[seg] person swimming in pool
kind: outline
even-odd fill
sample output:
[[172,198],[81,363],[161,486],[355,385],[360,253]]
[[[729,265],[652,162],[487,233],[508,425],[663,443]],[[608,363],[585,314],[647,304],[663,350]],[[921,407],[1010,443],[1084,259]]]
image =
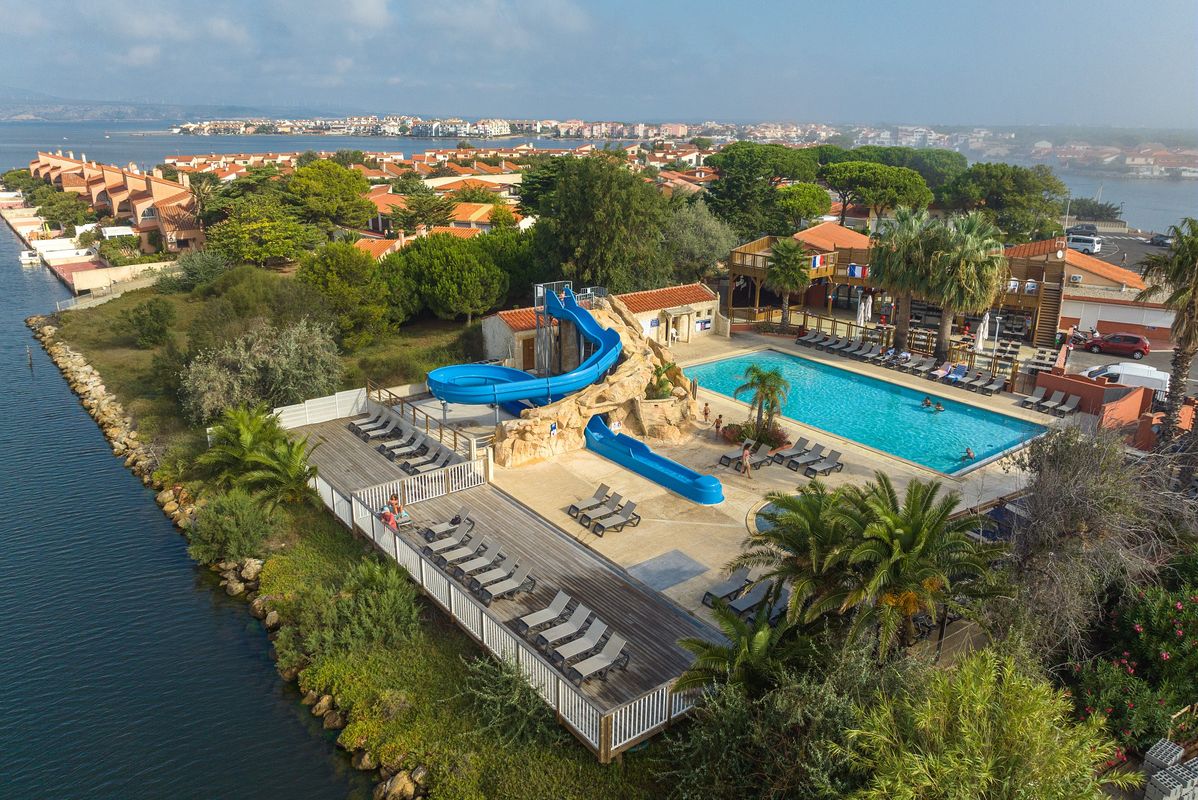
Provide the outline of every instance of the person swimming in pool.
[[962,456],[962,460],[969,461],[975,460],[976,456],[970,447],[966,447],[964,455]]
[[922,408],[931,408],[933,404],[929,396],[925,396],[922,402]]
[[938,413],[944,411],[945,409],[941,402],[937,401],[934,406],[934,412]]

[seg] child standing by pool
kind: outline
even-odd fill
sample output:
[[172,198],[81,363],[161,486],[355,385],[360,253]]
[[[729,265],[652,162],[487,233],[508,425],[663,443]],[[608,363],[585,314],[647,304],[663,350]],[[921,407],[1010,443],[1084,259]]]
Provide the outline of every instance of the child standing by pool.
[[708,403],[705,402],[702,411],[704,422],[707,423],[709,419],[710,408]]
[[746,444],[742,450],[741,459],[742,472],[751,480],[752,479],[751,458],[751,445]]
[[719,414],[714,422],[714,430],[715,436],[718,440],[723,426],[722,414]]

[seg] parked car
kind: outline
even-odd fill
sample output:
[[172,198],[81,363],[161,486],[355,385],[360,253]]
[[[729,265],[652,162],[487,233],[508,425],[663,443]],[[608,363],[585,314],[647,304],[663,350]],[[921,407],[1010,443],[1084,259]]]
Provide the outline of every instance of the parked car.
[[1173,244],[1173,237],[1166,234],[1153,234],[1148,243],[1153,246],[1164,247],[1171,247]]
[[1138,361],[1151,352],[1150,342],[1143,336],[1127,333],[1114,333],[1090,339],[1085,345],[1085,349],[1094,354],[1104,353],[1128,356]]
[[1102,239],[1095,235],[1087,235],[1077,233],[1071,234],[1067,237],[1067,246],[1084,254],[1092,255],[1101,252],[1102,244]]
[[1067,229],[1066,232],[1067,236],[1075,235],[1092,236],[1097,236],[1098,232],[1097,225],[1090,223],[1079,223]]
[[1147,365],[1124,362],[1103,365],[1086,370],[1083,374],[1091,378],[1105,377],[1115,383],[1126,386],[1137,386],[1146,387],[1162,394],[1168,391],[1170,374]]

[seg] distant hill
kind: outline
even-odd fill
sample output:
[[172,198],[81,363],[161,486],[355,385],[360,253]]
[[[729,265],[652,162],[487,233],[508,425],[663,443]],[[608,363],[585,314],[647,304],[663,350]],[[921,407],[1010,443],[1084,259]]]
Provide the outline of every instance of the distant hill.
[[65,122],[88,121],[169,121],[189,119],[238,118],[255,116],[282,117],[306,117],[332,114],[329,110],[232,105],[162,104],[128,101],[88,100],[63,98],[22,88],[0,85],[0,121],[42,121]]

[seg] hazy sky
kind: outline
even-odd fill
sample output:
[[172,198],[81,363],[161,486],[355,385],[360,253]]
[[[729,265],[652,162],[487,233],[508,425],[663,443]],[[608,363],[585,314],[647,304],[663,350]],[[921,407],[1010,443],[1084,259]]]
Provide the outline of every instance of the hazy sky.
[[1015,124],[1058,123],[1198,127],[1198,2],[1194,0],[1038,0],[861,0],[857,2],[745,0],[738,2],[623,0],[205,0],[110,0],[100,3],[54,0],[0,0],[0,28],[7,31],[2,83],[68,97],[195,103],[271,104],[436,115],[633,119],[760,119]]

